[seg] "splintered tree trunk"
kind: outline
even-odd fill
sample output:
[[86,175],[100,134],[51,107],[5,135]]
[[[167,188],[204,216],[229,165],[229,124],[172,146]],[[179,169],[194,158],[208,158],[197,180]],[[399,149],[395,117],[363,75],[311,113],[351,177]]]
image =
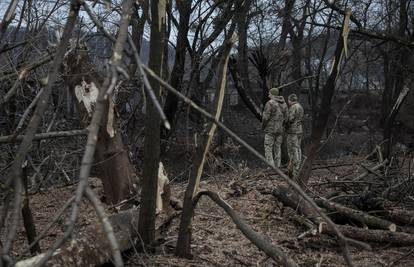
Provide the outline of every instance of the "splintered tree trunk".
[[[177,256],[191,258],[191,228],[193,213],[195,208],[193,201],[198,189],[201,176],[203,171],[205,160],[215,132],[217,127],[214,123],[210,123],[206,128],[208,131],[207,135],[201,137],[196,149],[195,154],[194,162],[189,182],[185,194],[184,198],[183,211],[180,224],[177,244],[175,252]],[[219,120],[222,109],[226,84],[227,67],[230,51],[232,46],[235,41],[233,37],[231,37],[225,41],[223,55],[220,61],[219,70],[219,75],[218,84],[215,96],[215,119]],[[231,36],[234,31],[230,31]]]
[[[160,115],[151,101],[147,101],[145,123],[144,161],[142,187],[141,201],[142,205],[139,215],[139,226],[138,230],[144,244],[149,245],[154,244],[155,234],[156,196],[157,195],[158,173],[160,154]],[[165,32],[166,0],[155,0],[151,2],[151,26],[149,66],[158,76],[162,76],[162,69],[165,40]],[[156,96],[159,97],[161,89],[160,84],[150,76],[150,84]]]
[[329,116],[331,112],[331,102],[335,89],[337,78],[339,74],[341,61],[344,53],[346,39],[349,29],[349,19],[351,14],[348,10],[343,22],[341,33],[338,40],[332,69],[327,81],[322,90],[322,100],[318,111],[312,122],[311,143],[308,150],[308,157],[298,176],[298,180],[303,186],[307,184],[311,173],[313,161],[316,157],[317,152],[320,146],[320,141],[326,128]]
[[[136,176],[134,169],[130,162],[127,150],[123,142],[119,128],[112,98],[108,97],[104,107],[104,113],[99,131],[95,157],[96,165],[99,175],[102,180],[107,203],[116,203],[133,195],[136,190],[135,188]],[[89,56],[87,51],[82,49],[76,52],[72,52],[67,58],[65,66],[65,78],[77,104],[77,109],[81,120],[81,124],[86,128],[89,124],[93,109],[95,105],[102,80],[102,75],[98,73]]]

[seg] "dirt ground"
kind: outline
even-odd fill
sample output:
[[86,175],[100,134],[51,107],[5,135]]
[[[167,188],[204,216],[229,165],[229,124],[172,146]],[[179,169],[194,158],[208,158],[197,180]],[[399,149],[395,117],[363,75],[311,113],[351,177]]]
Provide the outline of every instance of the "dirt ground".
[[[296,213],[292,209],[283,207],[270,193],[275,186],[284,184],[280,177],[259,169],[252,169],[244,165],[239,165],[228,171],[204,178],[201,184],[202,189],[209,189],[217,192],[258,232],[263,235],[274,244],[280,247],[301,266],[346,266],[334,238],[324,235],[308,236],[299,240],[298,236],[307,230],[295,222]],[[193,232],[192,251],[194,256],[192,260],[180,259],[173,256],[174,249],[177,237],[179,218],[174,219],[172,224],[163,238],[163,242],[155,254],[133,253],[124,259],[127,266],[279,266],[247,240],[220,207],[207,198],[202,198],[197,207],[193,223]],[[372,244],[373,251],[365,251],[351,247],[351,253],[355,266],[414,266],[414,247],[391,247],[385,244],[380,245]],[[75,190],[75,185],[57,189],[51,189],[46,192],[32,195],[30,200],[38,232],[46,225]],[[354,167],[348,164],[342,167],[335,167],[328,171],[324,169],[315,170],[311,182],[311,192],[316,195],[327,193],[320,183],[333,178],[334,173],[343,173],[352,171]],[[82,206],[80,219],[78,225],[77,231],[81,231],[87,225],[94,223],[96,219],[92,207],[85,202]],[[62,234],[64,227],[63,218],[40,243],[43,249],[50,245],[56,238]],[[19,254],[27,246],[21,222],[17,241],[14,246],[15,255]],[[172,182],[172,195],[176,198],[182,200],[186,182]],[[357,160],[354,158],[345,158],[328,162],[324,161],[323,164],[337,165]],[[91,179],[95,191],[102,195],[102,190],[99,180]],[[111,208],[108,213],[114,212]]]

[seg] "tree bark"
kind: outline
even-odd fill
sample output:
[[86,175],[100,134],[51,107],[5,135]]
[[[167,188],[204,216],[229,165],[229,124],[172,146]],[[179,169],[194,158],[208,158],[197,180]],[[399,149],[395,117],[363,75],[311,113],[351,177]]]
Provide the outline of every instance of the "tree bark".
[[[111,96],[104,102],[104,109],[100,128],[98,134],[98,139],[96,149],[95,158],[99,176],[103,183],[104,191],[107,203],[113,204],[128,198],[136,191],[136,175],[133,167],[130,162],[127,150],[123,142],[114,105]],[[81,123],[85,128],[89,126],[92,110],[97,100],[98,88],[101,87],[103,76],[97,72],[86,50],[75,51],[68,55],[65,67],[65,78],[69,86],[71,92],[76,102]]]
[[[161,120],[158,112],[152,102],[147,101],[145,123],[144,163],[141,201],[142,205],[139,215],[139,226],[138,231],[145,245],[150,245],[154,243],[155,235],[156,200],[158,181],[158,172],[160,156],[160,124]],[[149,67],[159,76],[163,75],[162,74],[165,39],[166,0],[155,0],[151,2],[151,27],[150,44]],[[161,86],[155,79],[149,77],[150,84],[157,98],[160,96]]]
[[331,202],[325,199],[316,199],[315,201],[319,206],[323,207],[329,211],[333,212],[337,212],[347,217],[355,220],[365,224],[370,227],[378,229],[391,230],[389,231],[395,232],[397,227],[395,223],[370,215],[364,212],[346,207],[341,205],[337,203]]
[[[240,74],[243,87],[250,92],[251,87],[249,77],[248,49],[247,38],[248,34],[247,31],[250,23],[249,12],[252,2],[251,0],[246,0],[241,7],[240,7],[236,16],[238,30],[238,34],[239,38],[237,51],[238,51],[237,69]],[[234,76],[232,71],[232,75],[234,79]]]
[[243,80],[240,77],[240,76],[236,67],[236,61],[230,57],[229,62],[229,70],[233,79],[234,83],[234,85],[240,97],[245,104],[247,108],[251,111],[254,116],[260,121],[262,120],[262,115],[260,109],[255,103],[251,97],[247,94],[246,89],[248,87],[245,87],[243,82],[239,82]]
[[[178,0],[176,2],[178,10],[180,15],[178,29],[177,42],[175,52],[175,59],[170,79],[170,85],[180,91],[182,90],[182,85],[185,69],[185,61],[186,57],[187,45],[188,40],[187,37],[189,29],[189,24],[191,12],[191,7],[192,1],[188,1]],[[178,99],[175,95],[168,91],[165,103],[164,111],[173,129],[175,125],[177,109],[178,109]]]
[[[139,6],[137,2],[134,3],[133,12],[131,19],[132,30],[131,37],[138,52],[141,52],[142,38],[144,31],[145,24],[148,18],[147,17],[148,12],[147,10],[149,5],[148,0],[142,1],[140,5]],[[134,61],[134,59],[132,55],[131,57],[131,61],[132,61],[129,67],[129,71],[132,76],[134,76],[137,69],[137,65]],[[139,14],[139,7],[143,8],[142,9],[142,14],[140,18]]]

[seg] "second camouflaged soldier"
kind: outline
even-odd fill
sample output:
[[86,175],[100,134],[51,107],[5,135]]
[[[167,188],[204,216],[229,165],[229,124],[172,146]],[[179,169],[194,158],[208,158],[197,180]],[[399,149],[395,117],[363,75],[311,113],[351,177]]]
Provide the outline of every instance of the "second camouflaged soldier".
[[283,96],[279,96],[279,91],[276,87],[269,90],[269,96],[270,100],[266,104],[263,112],[262,121],[262,128],[265,133],[265,138],[264,142],[265,154],[266,160],[273,165],[280,168],[281,156],[281,146],[283,138],[284,126],[287,116],[287,106]]
[[287,126],[286,133],[287,131],[287,141],[288,155],[292,165],[293,165],[293,175],[297,176],[301,166],[302,155],[301,150],[301,144],[303,136],[303,126],[302,126],[304,115],[304,111],[302,106],[298,103],[298,99],[295,93],[288,96],[288,103],[289,107],[288,111]]

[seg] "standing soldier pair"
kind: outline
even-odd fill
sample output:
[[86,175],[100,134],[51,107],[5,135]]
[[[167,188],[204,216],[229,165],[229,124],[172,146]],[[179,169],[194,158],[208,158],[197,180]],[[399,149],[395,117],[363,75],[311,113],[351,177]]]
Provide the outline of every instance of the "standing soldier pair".
[[288,99],[289,109],[287,106],[283,96],[279,96],[279,91],[276,87],[269,90],[269,96],[270,100],[266,103],[263,113],[262,120],[262,128],[265,133],[264,148],[265,146],[265,156],[267,161],[274,166],[279,168],[281,163],[281,145],[283,140],[283,136],[286,131],[287,135],[287,139],[288,155],[293,168],[293,175],[296,176],[300,170],[302,154],[301,153],[301,143],[303,135],[303,130],[302,125],[304,113],[302,106],[298,102],[297,96],[294,94],[289,95]]

